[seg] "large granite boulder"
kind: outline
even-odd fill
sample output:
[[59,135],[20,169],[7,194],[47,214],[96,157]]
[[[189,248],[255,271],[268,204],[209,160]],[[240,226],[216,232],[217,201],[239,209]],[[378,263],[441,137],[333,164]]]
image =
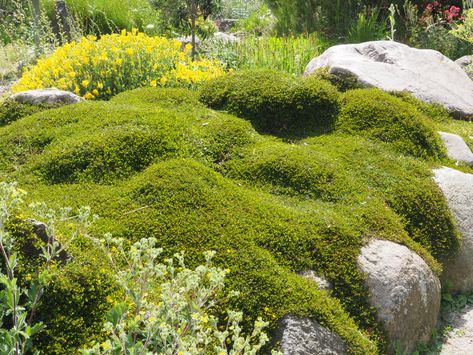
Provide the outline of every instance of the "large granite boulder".
[[284,355],[337,355],[346,354],[347,350],[347,345],[339,335],[333,333],[319,324],[318,322],[309,318],[301,318],[291,315],[286,315],[279,323],[278,329],[275,336],[274,341],[278,342]]
[[20,92],[11,96],[10,98],[15,101],[23,104],[36,105],[48,104],[49,105],[65,105],[72,104],[84,101],[84,99],[78,96],[71,92],[61,90],[52,88],[45,89],[31,90]]
[[469,292],[473,291],[473,175],[461,172],[450,168],[445,167],[434,170],[435,180],[443,192],[447,199],[449,206],[453,213],[456,219],[463,238],[460,250],[455,257],[444,261],[444,270],[442,278],[448,282],[449,288],[452,292]]
[[334,46],[310,62],[305,71],[305,75],[309,75],[316,70],[323,67],[328,67],[331,74],[342,77],[351,77],[356,79],[360,85],[376,87],[388,91],[407,91],[425,102],[441,104],[459,118],[469,119],[473,117],[473,82],[459,65],[436,51],[415,49],[403,44],[391,41],[375,41],[358,44],[342,45]]
[[473,153],[463,139],[463,138],[455,134],[447,133],[443,132],[439,132],[441,138],[445,144],[448,152],[448,156],[452,159],[461,162],[465,163],[469,165],[473,165]]
[[379,240],[373,240],[362,248],[358,261],[359,267],[366,275],[365,283],[370,293],[369,302],[377,309],[378,321],[383,325],[388,337],[388,353],[394,353],[394,344],[398,344],[402,347],[403,353],[412,353],[419,342],[426,342],[430,339],[432,332],[436,325],[440,307],[441,287],[438,279],[423,259],[406,247],[389,241]]

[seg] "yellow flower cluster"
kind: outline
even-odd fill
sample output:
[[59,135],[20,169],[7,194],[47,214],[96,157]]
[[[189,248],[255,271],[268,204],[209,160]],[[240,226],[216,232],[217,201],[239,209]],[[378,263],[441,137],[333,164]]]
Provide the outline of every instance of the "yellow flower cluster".
[[192,61],[190,57],[191,45],[183,48],[179,41],[160,37],[151,37],[132,29],[131,33],[123,30],[120,34],[105,35],[98,39],[92,36],[85,37],[77,42],[72,42],[59,48],[50,57],[39,60],[36,65],[24,73],[19,82],[11,89],[15,92],[43,88],[52,87],[73,92],[87,99],[106,99],[120,92],[143,86],[190,87],[224,74],[223,66],[219,62],[207,60]]

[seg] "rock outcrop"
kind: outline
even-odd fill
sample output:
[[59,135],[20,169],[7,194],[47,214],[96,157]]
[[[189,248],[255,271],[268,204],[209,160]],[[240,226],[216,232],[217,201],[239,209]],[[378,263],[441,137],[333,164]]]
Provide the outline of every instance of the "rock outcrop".
[[441,287],[438,279],[423,259],[406,247],[389,241],[379,240],[371,240],[362,250],[358,260],[359,267],[366,275],[365,283],[370,293],[369,301],[377,310],[378,320],[385,330],[388,336],[388,351],[394,354],[394,346],[397,342],[407,354],[415,350],[418,343],[428,341],[436,324],[440,307]]
[[415,49],[403,44],[391,41],[375,41],[358,44],[340,45],[332,47],[309,63],[305,71],[305,75],[309,75],[316,70],[323,67],[328,67],[331,74],[343,77],[354,77],[360,85],[376,87],[386,91],[406,91],[411,93],[419,99],[429,103],[441,104],[459,118],[473,118],[473,82],[459,65],[437,51]]
[[341,337],[320,325],[317,321],[307,318],[301,318],[291,315],[286,315],[280,322],[274,341],[278,342],[284,355],[339,355],[347,353],[347,346]]
[[435,180],[447,198],[448,204],[456,219],[463,238],[461,248],[455,257],[444,261],[444,272],[442,276],[448,283],[450,291],[455,292],[469,292],[473,291],[473,175],[464,173],[444,166],[443,168],[434,170]]
[[463,138],[455,134],[447,133],[443,132],[439,132],[442,139],[445,144],[450,158],[459,162],[463,162],[469,165],[473,165],[473,153],[463,139]]
[[54,105],[65,105],[72,104],[84,101],[84,99],[78,96],[71,92],[61,90],[52,88],[45,89],[31,90],[20,92],[11,96],[10,98],[15,101],[20,103],[32,105],[39,105],[43,104]]

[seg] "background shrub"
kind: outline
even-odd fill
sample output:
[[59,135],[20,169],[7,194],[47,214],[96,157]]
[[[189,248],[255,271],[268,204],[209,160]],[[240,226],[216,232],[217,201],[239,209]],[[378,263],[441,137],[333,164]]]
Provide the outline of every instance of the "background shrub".
[[108,98],[120,92],[142,86],[178,86],[191,87],[197,84],[223,74],[223,70],[219,63],[206,60],[192,62],[189,55],[190,47],[181,51],[181,42],[160,37],[150,37],[135,30],[128,32],[124,30],[119,34],[106,35],[98,39],[94,37],[83,38],[78,42],[69,43],[59,49],[49,57],[38,61],[37,65],[25,72],[19,82],[12,87],[13,92],[42,88],[54,87],[64,90],[71,91],[87,99]]
[[257,129],[270,133],[293,132],[299,134],[308,134],[308,132],[330,130],[338,109],[338,91],[327,82],[317,80],[313,78],[298,80],[292,79],[289,75],[274,71],[264,70],[254,70],[235,73],[211,82],[202,89],[200,100],[215,109],[224,109],[237,115],[251,120]]
[[[144,31],[147,25],[152,25],[156,28],[160,27],[159,18],[159,13],[153,9],[148,0],[122,0],[118,2],[113,2],[101,0],[67,0],[67,6],[70,14],[75,20],[74,26],[84,34],[92,34],[101,35],[118,32],[124,29],[130,30],[134,27]],[[53,23],[56,19],[56,13],[55,0],[42,0],[42,6]]]
[[377,89],[358,89],[344,93],[339,117],[336,126],[339,131],[352,134],[359,134],[391,144],[402,153],[424,158],[430,158],[437,159],[445,156],[445,149],[436,132],[428,126],[424,116],[412,106],[389,94]]

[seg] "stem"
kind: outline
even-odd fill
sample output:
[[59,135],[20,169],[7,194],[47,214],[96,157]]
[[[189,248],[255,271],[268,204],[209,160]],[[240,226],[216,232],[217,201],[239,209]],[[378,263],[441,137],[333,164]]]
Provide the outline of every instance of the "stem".
[[197,10],[195,0],[191,0],[191,29],[192,45],[191,56],[193,61],[195,60],[196,52],[196,35],[195,31],[196,23],[196,14]]
[[5,260],[6,267],[7,269],[7,273],[8,277],[10,280],[13,279],[13,272],[11,269],[9,261],[9,258],[3,244],[3,242],[0,242],[0,249]]
[[[14,287],[12,291],[13,301],[13,310],[12,315],[13,325],[16,332],[18,329],[17,323],[16,300],[17,297],[16,292],[16,287]],[[19,355],[19,342],[17,339],[15,342],[15,354],[18,355]]]
[[34,35],[35,49],[36,55],[37,55],[41,54],[40,39],[40,33],[39,35],[40,27],[40,1],[38,0],[32,0],[32,5],[34,24]]
[[42,293],[42,289],[41,287],[35,298],[32,304],[32,307],[30,315],[28,319],[27,324],[30,325],[32,324],[33,320],[37,307],[40,297],[41,299]]

